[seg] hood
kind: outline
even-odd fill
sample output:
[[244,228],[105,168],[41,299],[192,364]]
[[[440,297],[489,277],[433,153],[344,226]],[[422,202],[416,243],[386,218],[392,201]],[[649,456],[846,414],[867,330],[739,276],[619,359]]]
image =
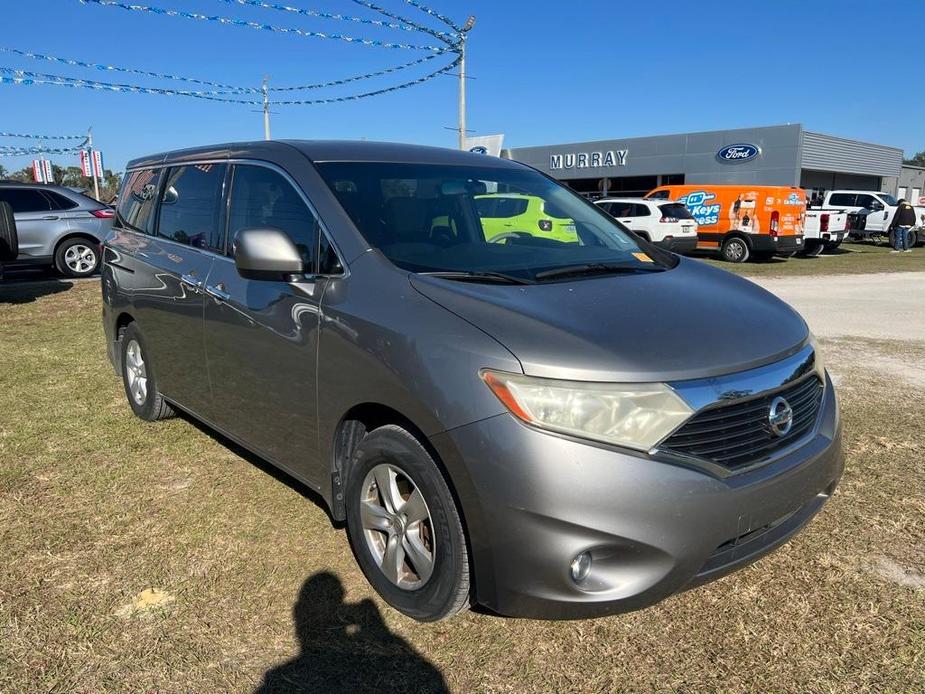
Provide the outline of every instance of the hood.
[[675,268],[661,273],[617,275],[534,285],[501,285],[470,283],[411,274],[411,283],[417,291],[494,337],[518,358],[526,374],[544,377],[596,381],[664,381],[711,377],[744,370],[777,361],[801,349],[809,337],[808,328],[800,316],[788,305],[752,282],[697,261],[683,258]]

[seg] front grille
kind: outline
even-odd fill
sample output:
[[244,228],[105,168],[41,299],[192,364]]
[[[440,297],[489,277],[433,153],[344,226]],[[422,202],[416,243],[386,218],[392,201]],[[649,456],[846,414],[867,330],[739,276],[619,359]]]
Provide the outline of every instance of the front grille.
[[[815,374],[798,382],[754,398],[715,405],[701,411],[694,416],[660,446],[662,450],[707,460],[733,470],[758,462],[806,435],[814,426],[823,394],[823,384]],[[778,396],[785,398],[793,410],[793,425],[786,435],[778,437],[772,434],[768,418],[771,401]]]

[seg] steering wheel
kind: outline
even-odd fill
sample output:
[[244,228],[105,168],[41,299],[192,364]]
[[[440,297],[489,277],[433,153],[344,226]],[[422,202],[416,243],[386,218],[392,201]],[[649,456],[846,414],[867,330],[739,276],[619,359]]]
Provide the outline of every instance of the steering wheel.
[[504,243],[508,240],[533,236],[527,232],[516,231],[514,232],[505,232],[493,237],[490,241],[490,243]]

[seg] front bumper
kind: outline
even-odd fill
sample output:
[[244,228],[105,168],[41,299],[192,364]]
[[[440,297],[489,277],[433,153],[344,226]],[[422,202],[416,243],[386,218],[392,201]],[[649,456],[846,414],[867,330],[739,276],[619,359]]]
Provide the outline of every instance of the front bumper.
[[693,252],[697,247],[698,239],[696,235],[688,237],[667,237],[661,241],[655,243],[655,245],[678,254],[685,254]]
[[[466,485],[459,496],[467,522],[474,563],[477,601],[505,615],[553,619],[585,618],[635,610],[649,606],[681,590],[713,579],[747,564],[785,542],[810,520],[832,493],[844,469],[837,406],[829,379],[814,432],[803,446],[759,468],[722,479],[700,469],[661,462],[637,454],[535,430],[505,414],[440,434],[431,441],[451,472],[460,465],[465,469]],[[593,553],[592,573],[581,588],[570,579],[569,564],[582,551]]]

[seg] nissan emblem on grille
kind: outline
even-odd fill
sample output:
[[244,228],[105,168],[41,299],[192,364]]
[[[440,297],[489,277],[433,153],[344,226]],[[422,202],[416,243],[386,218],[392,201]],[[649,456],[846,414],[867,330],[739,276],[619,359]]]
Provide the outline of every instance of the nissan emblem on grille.
[[769,408],[768,420],[772,434],[778,437],[782,437],[789,433],[793,424],[793,410],[785,398],[778,396],[773,399]]

